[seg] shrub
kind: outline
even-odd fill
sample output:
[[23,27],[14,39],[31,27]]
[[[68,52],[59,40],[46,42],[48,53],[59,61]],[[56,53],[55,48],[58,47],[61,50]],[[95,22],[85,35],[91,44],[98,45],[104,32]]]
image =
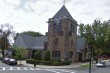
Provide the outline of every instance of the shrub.
[[41,51],[36,51],[35,54],[35,60],[41,60],[42,54],[41,56]]
[[46,61],[50,61],[51,60],[50,57],[50,51],[48,49],[45,54],[44,59]]
[[40,60],[28,59],[27,58],[26,63],[32,64],[36,64],[34,63],[39,64],[42,62]]
[[51,65],[53,63],[50,61],[43,61],[41,62],[45,65]]
[[13,57],[18,60],[25,60],[27,57],[27,50],[25,48],[19,47],[14,47],[14,52],[13,50],[14,54]]
[[71,61],[63,61],[63,64],[61,65],[70,65],[71,63]]
[[59,66],[63,64],[63,62],[52,62],[52,65],[55,66]]
[[54,61],[53,63],[52,61],[52,65],[58,66],[63,65],[70,65],[71,62],[69,61]]
[[70,65],[71,62],[69,61],[63,61],[63,62],[59,60],[60,61],[49,61],[37,60],[32,59],[28,59],[27,58],[26,63],[32,64],[36,64],[34,63],[38,64],[49,65],[57,66],[66,65]]

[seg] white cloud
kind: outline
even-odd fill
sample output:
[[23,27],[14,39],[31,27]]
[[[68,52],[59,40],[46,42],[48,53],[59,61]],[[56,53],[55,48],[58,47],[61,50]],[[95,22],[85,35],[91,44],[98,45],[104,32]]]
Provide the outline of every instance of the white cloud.
[[[0,0],[0,21],[1,25],[3,23],[9,23],[13,25],[14,26],[14,30],[18,32],[24,32],[22,31],[32,30],[37,32],[38,31],[44,34],[48,31],[48,23],[45,23],[49,20],[48,19],[53,17],[56,13],[62,6],[63,4],[63,0],[15,0],[17,1],[13,0]],[[104,20],[108,20],[110,15],[110,1],[108,0],[69,0],[66,2],[66,6],[68,10],[71,14],[75,20],[77,20],[78,23],[82,22],[85,23],[92,23],[94,19],[99,17],[103,19]]]

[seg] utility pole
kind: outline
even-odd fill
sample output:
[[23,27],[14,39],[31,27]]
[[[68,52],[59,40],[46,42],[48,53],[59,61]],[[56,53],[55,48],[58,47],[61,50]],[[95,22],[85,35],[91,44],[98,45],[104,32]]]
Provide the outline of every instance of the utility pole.
[[89,73],[91,73],[91,64],[92,52],[92,48],[93,50],[92,44],[89,44],[89,45],[90,57],[89,68]]

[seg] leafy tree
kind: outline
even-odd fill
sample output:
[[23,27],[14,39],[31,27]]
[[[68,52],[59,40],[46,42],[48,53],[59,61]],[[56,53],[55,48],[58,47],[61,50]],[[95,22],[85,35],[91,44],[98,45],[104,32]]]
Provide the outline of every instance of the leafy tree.
[[10,44],[9,43],[9,38],[8,40],[9,37],[14,35],[13,26],[9,25],[11,24],[5,23],[7,24],[2,25],[4,24],[0,25],[0,35],[1,41],[0,39],[1,48],[3,57],[4,59],[4,50],[6,50]]
[[97,19],[93,21],[95,22],[94,23],[90,25],[91,24],[83,25],[85,24],[80,24],[79,31],[81,32],[79,32],[81,37],[85,37],[88,43],[92,43],[94,49],[94,53],[95,51],[97,58],[97,62],[99,57],[99,56],[103,51],[105,47],[106,43],[105,45],[105,38],[106,40],[107,42],[107,39],[104,37],[106,36],[107,38],[106,34],[106,33],[108,26],[107,24],[101,23],[102,22],[98,19]]
[[50,55],[50,51],[48,49],[45,54],[44,59],[46,61],[50,61],[51,60]]
[[19,34],[24,34],[29,35],[35,37],[43,36],[44,35],[39,32],[29,31],[25,31],[21,33],[17,33],[15,37],[14,36],[14,40],[16,40]]
[[27,56],[27,52],[25,48],[18,47],[14,47],[14,53],[15,51],[14,55],[15,53],[14,58],[17,58],[15,59],[20,60],[20,64],[21,64],[21,60],[26,59],[27,58],[26,54]]
[[41,60],[42,59],[41,50],[40,52],[39,50],[35,52],[35,60]]
[[43,36],[41,33],[32,31],[25,31],[21,33],[24,34],[30,35],[34,37]]

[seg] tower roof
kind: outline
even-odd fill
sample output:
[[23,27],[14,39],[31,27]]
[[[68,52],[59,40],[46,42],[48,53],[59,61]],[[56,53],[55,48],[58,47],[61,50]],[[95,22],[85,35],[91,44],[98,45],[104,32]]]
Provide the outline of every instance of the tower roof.
[[71,14],[70,14],[64,4],[62,7],[53,17],[54,18],[64,17],[65,16],[76,22],[72,17]]

